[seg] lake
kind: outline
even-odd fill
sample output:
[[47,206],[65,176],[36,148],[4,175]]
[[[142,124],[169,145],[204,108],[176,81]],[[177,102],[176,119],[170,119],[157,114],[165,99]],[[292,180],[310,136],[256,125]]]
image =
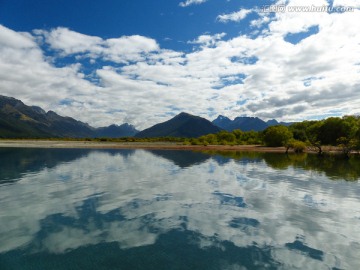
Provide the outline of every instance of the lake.
[[320,158],[314,155],[293,155],[262,153],[222,152],[201,152],[154,150],[24,149],[0,148],[0,269],[191,269],[360,269],[360,159],[343,160],[336,158]]

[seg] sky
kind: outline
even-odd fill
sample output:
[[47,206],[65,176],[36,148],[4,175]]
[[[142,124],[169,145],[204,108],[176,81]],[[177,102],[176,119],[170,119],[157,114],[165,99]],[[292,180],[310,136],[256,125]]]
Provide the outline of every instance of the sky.
[[0,95],[10,96],[21,100],[28,105],[34,105],[86,122],[95,127],[126,123],[132,124],[140,130],[167,120],[181,112],[186,112],[212,120],[221,114],[232,119],[239,116],[259,117],[265,120],[297,121],[355,114],[360,114],[360,27],[360,0],[255,0],[251,1],[233,0],[71,0],[0,0]]

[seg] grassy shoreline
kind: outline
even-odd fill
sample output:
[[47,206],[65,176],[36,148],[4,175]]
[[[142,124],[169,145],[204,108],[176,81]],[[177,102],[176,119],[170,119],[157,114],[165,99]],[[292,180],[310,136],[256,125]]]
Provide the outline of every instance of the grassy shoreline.
[[[286,149],[285,147],[267,147],[259,145],[236,145],[232,146],[228,145],[209,145],[205,146],[201,145],[185,145],[181,143],[171,142],[104,142],[80,140],[55,140],[33,139],[0,139],[0,147],[5,148],[5,147],[20,148],[65,148],[100,149],[142,149],[165,150],[182,150],[203,151],[207,150],[228,151],[266,152],[285,153]],[[337,153],[341,152],[338,147],[325,147],[324,151],[332,153]],[[308,153],[314,153],[313,151],[307,150]]]

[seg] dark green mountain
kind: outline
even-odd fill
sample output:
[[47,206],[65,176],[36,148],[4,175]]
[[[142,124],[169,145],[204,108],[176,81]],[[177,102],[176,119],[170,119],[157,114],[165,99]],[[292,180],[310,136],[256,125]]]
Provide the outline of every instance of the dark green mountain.
[[198,137],[204,135],[221,131],[221,129],[213,124],[209,121],[203,118],[186,113],[182,112],[173,118],[165,122],[157,124],[153,126],[138,133],[136,137],[142,138],[149,137],[165,137],[169,136],[174,137],[188,137],[186,138]]
[[45,112],[44,110],[36,106],[27,106],[21,101],[14,98],[3,96],[0,95],[0,138],[39,138],[62,137],[78,138],[93,137],[98,137],[99,135],[107,137],[114,137],[133,136],[135,131],[129,125],[115,126],[111,126],[107,128],[102,128],[96,129],[87,124],[69,117],[64,117],[59,115],[52,111]]
[[21,101],[10,97],[0,96],[0,136],[10,138],[59,137],[90,137],[95,130],[87,124],[81,122],[69,117],[62,117],[52,111],[46,112],[39,107],[26,105]]

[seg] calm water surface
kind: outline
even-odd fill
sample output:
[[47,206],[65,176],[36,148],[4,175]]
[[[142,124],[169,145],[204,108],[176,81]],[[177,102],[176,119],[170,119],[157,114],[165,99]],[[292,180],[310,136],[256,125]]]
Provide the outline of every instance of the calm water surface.
[[22,149],[11,149],[1,148],[0,153],[0,269],[195,269],[360,269],[360,162],[356,159],[345,161],[334,158],[320,159],[315,156],[286,156],[282,154],[242,153],[198,153],[183,151]]

